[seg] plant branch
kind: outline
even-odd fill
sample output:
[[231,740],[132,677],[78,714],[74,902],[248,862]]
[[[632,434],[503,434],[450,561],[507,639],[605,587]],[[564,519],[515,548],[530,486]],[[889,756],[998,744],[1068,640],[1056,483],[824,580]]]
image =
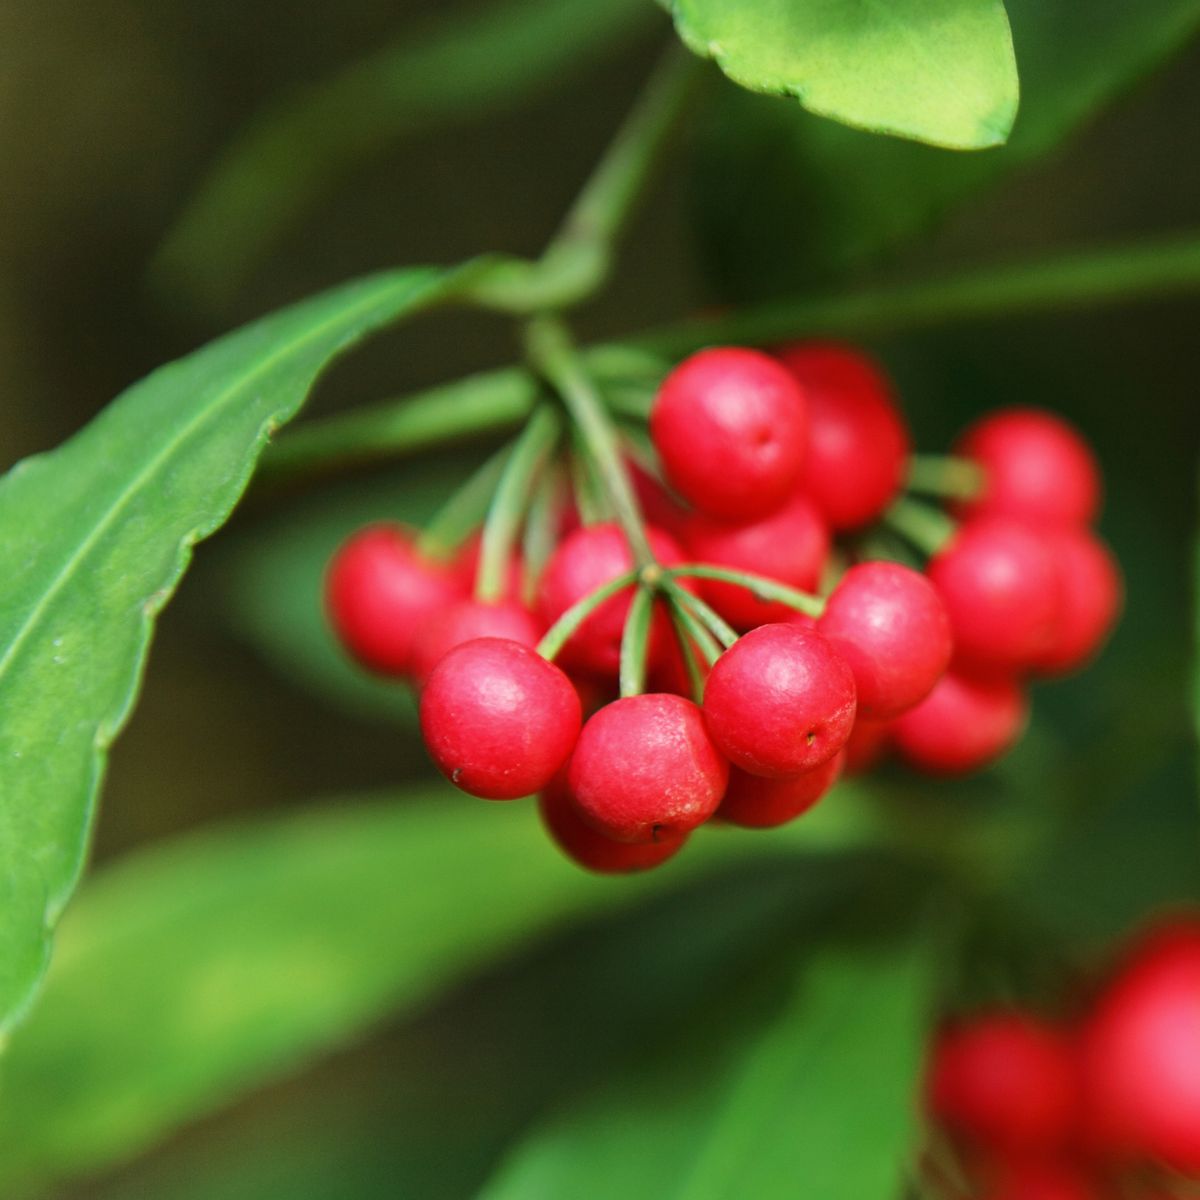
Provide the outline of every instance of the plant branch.
[[719,581],[743,587],[757,599],[766,602],[778,602],[814,618],[819,617],[824,610],[824,602],[818,597],[791,587],[766,577],[743,571],[706,564],[687,564],[670,568],[670,576],[678,578],[690,577]]

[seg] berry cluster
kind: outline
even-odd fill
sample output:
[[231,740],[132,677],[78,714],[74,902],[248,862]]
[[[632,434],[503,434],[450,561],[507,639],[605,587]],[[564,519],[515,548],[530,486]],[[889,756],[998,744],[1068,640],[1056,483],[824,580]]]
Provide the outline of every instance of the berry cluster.
[[[402,526],[374,525],[350,538],[330,565],[326,600],[332,623],[346,648],[369,669],[409,680],[421,691],[421,731],[435,763],[463,791],[494,800],[539,793],[543,822],[568,856],[596,871],[638,870],[665,861],[710,817],[752,827],[776,826],[810,809],[845,770],[866,770],[889,748],[920,770],[953,774],[985,765],[1013,743],[1025,722],[1024,677],[1070,671],[1096,651],[1116,616],[1121,584],[1111,556],[1085,524],[1095,515],[1100,491],[1097,464],[1078,435],[1057,418],[1028,409],[989,416],[965,435],[957,459],[917,460],[889,381],[865,355],[843,346],[808,342],[768,353],[719,347],[690,356],[646,392],[649,437],[611,425],[611,446],[557,458],[527,433],[515,445],[481,534],[441,556]],[[955,519],[925,502],[899,497],[906,487],[949,497]],[[570,499],[557,489],[569,476],[577,484]],[[514,520],[513,497],[526,505]]]
[[[1193,919],[1168,923],[1141,937],[1097,995],[1070,1023],[1053,1023],[1017,1009],[990,1010],[944,1028],[934,1045],[926,1081],[926,1104],[930,1116],[947,1139],[957,1167],[980,1186],[969,1194],[996,1200],[1184,1200],[1187,1180],[1200,1181],[1200,922]],[[925,1165],[949,1195],[958,1196],[933,1150]]]

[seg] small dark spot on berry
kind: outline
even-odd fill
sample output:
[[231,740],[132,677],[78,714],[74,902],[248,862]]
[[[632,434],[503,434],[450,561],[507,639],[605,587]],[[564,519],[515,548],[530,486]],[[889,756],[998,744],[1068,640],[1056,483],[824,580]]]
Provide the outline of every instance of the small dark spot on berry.
[[812,746],[815,742],[816,734],[815,730],[809,730],[806,735],[806,742],[808,746]]

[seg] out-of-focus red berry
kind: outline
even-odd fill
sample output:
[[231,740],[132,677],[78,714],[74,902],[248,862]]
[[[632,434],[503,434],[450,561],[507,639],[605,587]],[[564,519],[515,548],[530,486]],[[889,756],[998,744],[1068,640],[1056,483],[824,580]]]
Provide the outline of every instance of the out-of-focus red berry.
[[1100,649],[1115,623],[1121,610],[1123,588],[1119,566],[1108,547],[1091,531],[1080,527],[1066,527],[1046,531],[1046,537],[1059,579],[1059,614],[1052,645],[1034,663],[1037,673],[1049,675],[1067,674],[1085,665]]

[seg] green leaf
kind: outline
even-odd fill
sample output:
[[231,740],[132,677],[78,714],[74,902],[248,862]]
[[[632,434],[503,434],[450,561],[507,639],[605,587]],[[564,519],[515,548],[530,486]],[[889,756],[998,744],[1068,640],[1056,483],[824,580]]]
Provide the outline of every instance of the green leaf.
[[81,873],[107,750],[127,719],[134,704],[154,619],[171,596],[197,542],[221,527],[243,490],[270,431],[294,415],[323,366],[365,334],[405,314],[449,298],[479,278],[482,262],[453,272],[422,268],[376,275],[265,318],[157,372],[130,388],[79,434],[53,452],[18,463],[0,482],[0,711],[0,830],[0,887],[0,1032],[7,1031],[28,1006],[49,954],[49,935]]
[[913,1128],[914,1082],[923,1047],[933,962],[923,941],[895,947],[829,948],[782,983],[773,978],[699,1013],[687,1034],[664,1052],[648,1052],[574,1106],[552,1117],[515,1151],[482,1194],[482,1200],[551,1200],[584,1194],[591,1200],[646,1195],[668,1200],[792,1199],[800,1192],[827,1200],[861,1200],[895,1194]]
[[712,269],[730,295],[743,297],[794,293],[815,276],[834,275],[865,263],[922,232],[966,198],[1048,152],[1182,44],[1200,25],[1199,0],[1095,0],[1087,9],[1087,36],[1080,36],[1078,7],[1060,0],[1006,0],[1021,71],[1021,113],[1006,147],[984,155],[948,155],[911,143],[874,138],[731,89],[720,97],[699,153],[700,218]]
[[346,175],[406,137],[444,122],[465,120],[477,112],[490,116],[548,88],[559,80],[645,32],[655,18],[653,4],[639,0],[502,0],[478,11],[441,15],[424,30],[409,33],[319,84],[283,98],[264,109],[223,153],[161,246],[153,268],[155,281],[165,294],[180,288],[206,304],[222,304],[286,236],[297,230]]
[[671,5],[679,35],[696,54],[714,59],[727,76],[751,91],[795,96],[811,113],[874,132],[886,133],[956,149],[975,149],[1003,144],[1012,126],[1018,103],[1018,80],[1009,28],[1002,0],[822,0],[818,3],[789,0],[672,0]]

